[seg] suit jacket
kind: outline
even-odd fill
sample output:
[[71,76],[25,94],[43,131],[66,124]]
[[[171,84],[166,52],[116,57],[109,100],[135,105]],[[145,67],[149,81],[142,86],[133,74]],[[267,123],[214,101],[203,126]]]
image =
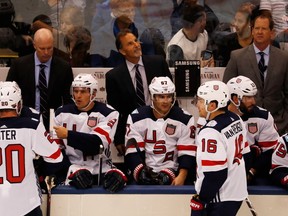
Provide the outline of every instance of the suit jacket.
[[[72,102],[70,93],[70,89],[73,79],[73,75],[71,66],[66,62],[59,58],[53,56],[52,58],[50,72],[50,77],[48,83],[48,108],[52,108],[56,109],[62,105]],[[23,105],[30,107],[35,108],[35,92],[36,88],[35,83],[35,68],[34,53],[29,55],[18,58],[13,61],[8,73],[6,80],[9,81],[16,81],[21,89],[23,102]]]
[[[119,121],[116,133],[114,139],[115,145],[120,144],[124,144],[126,125],[127,119],[129,114],[138,107],[137,104],[136,94],[134,86],[129,72],[127,66],[126,62],[111,70],[106,73],[106,84],[107,100],[108,104],[114,107],[120,114]],[[148,84],[149,85],[154,77],[163,76],[169,76],[172,81],[172,76],[170,72],[169,68],[165,60],[162,56],[142,56],[142,60],[143,62]]]
[[267,69],[267,75],[264,82],[264,87],[262,84],[260,73],[258,68],[258,64],[253,45],[237,50],[233,51],[231,54],[230,60],[225,70],[223,80],[224,82],[228,82],[231,78],[236,76],[241,75],[248,77],[256,84],[258,92],[256,97],[256,101],[257,105],[266,109],[271,112],[272,115],[278,128],[278,132],[281,134],[288,130],[288,61],[288,53],[272,46],[270,46],[269,61]]

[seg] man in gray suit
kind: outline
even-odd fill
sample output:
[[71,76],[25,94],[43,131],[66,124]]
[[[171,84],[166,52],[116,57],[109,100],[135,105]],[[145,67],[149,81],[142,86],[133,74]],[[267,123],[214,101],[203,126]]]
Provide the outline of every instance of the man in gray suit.
[[256,98],[257,105],[266,109],[271,112],[272,115],[278,128],[278,133],[281,135],[288,131],[288,53],[270,45],[274,33],[273,26],[273,21],[269,13],[264,12],[254,19],[252,32],[253,38],[253,43],[249,46],[232,52],[230,60],[225,70],[223,81],[226,82],[233,77],[240,75],[248,77],[256,84],[258,91]]

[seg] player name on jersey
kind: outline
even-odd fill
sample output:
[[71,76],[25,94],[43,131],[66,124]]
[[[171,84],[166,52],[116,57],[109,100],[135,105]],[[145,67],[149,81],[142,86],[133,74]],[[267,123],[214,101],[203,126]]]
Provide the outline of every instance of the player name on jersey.
[[0,140],[16,140],[16,130],[1,130],[0,133]]
[[229,130],[224,132],[224,136],[225,135],[227,139],[242,131],[243,131],[243,129],[241,123],[242,122],[238,122],[234,124],[233,124]]

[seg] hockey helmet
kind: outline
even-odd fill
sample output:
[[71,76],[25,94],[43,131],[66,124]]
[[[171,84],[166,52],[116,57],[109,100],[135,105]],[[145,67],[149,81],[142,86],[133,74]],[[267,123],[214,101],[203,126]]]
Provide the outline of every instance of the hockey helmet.
[[95,99],[96,95],[92,98],[92,96],[95,90],[98,91],[98,82],[94,76],[92,74],[80,73],[75,77],[73,82],[72,83],[72,88],[78,87],[83,88],[88,88],[90,89],[91,101],[93,101]]
[[201,84],[197,91],[197,96],[205,100],[205,108],[208,113],[207,106],[211,101],[217,101],[218,103],[217,109],[216,108],[213,112],[217,110],[220,108],[226,107],[230,99],[230,95],[228,87],[226,84],[220,81],[208,81],[202,84]]
[[175,96],[175,86],[174,84],[169,77],[154,77],[149,86],[149,89],[152,99],[155,94],[174,94],[174,98]]
[[[6,81],[4,82],[0,82],[0,108],[1,110],[6,109],[13,109],[17,111],[17,114],[19,114],[21,110],[22,106],[22,101],[21,90],[17,83],[14,81]],[[20,105],[19,103],[20,101]]]

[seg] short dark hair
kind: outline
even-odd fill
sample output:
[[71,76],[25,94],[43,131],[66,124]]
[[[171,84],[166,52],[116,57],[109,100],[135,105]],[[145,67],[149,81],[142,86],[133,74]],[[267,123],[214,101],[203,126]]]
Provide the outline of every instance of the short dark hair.
[[204,16],[205,12],[205,8],[202,6],[197,4],[195,5],[186,5],[183,10],[183,14],[182,18],[183,26],[186,27],[193,25],[200,17]]
[[120,30],[116,37],[116,39],[115,44],[118,51],[122,48],[121,39],[123,37],[130,33],[133,34],[131,30],[129,29],[122,29],[124,30]]
[[252,27],[254,27],[256,19],[260,18],[265,19],[265,18],[269,20],[269,27],[271,31],[274,27],[274,23],[271,12],[268,10],[258,10],[260,11],[256,12],[255,18],[252,21]]

